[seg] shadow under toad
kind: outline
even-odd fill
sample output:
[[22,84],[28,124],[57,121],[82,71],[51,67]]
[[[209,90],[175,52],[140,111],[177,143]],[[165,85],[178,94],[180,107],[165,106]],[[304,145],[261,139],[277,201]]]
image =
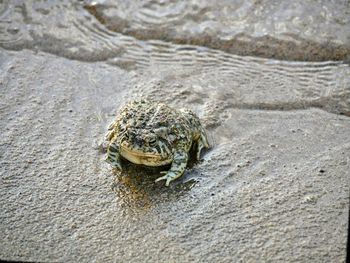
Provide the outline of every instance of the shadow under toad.
[[140,211],[144,211],[164,202],[172,202],[178,200],[192,189],[198,181],[192,177],[196,174],[191,168],[193,167],[193,163],[191,160],[184,175],[176,180],[171,182],[167,188],[165,185],[165,180],[154,183],[157,178],[162,176],[161,171],[167,171],[171,166],[155,167],[151,167],[140,165],[136,165],[125,160],[122,160],[122,171],[119,171],[113,168],[114,179],[111,187],[116,194],[122,207],[127,207],[131,209],[136,209]]

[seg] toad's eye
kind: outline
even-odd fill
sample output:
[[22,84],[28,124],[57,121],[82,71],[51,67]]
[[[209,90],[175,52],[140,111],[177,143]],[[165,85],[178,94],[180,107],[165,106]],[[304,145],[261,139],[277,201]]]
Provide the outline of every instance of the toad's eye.
[[149,141],[149,145],[152,146],[154,146],[156,143],[156,139],[155,138],[151,138]]

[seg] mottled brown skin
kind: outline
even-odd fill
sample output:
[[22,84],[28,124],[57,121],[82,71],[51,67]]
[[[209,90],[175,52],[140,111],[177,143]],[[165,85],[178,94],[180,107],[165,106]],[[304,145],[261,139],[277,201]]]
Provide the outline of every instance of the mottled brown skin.
[[183,175],[187,164],[190,150],[192,145],[196,145],[196,152],[197,159],[199,159],[202,148],[208,148],[209,146],[205,132],[197,116],[189,110],[176,110],[162,103],[141,100],[131,102],[126,105],[115,120],[109,127],[106,139],[108,142],[106,161],[116,168],[121,169],[120,160],[121,156],[134,163],[150,166],[159,166],[171,164],[170,171],[161,172],[166,174],[155,181],[166,180],[166,187],[172,181]]

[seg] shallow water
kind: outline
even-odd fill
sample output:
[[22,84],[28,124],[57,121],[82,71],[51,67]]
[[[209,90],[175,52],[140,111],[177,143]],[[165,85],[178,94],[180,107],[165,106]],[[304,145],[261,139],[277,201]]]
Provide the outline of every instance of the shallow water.
[[[101,1],[2,1],[0,7],[0,24],[1,148],[0,241],[0,257],[5,259],[38,261],[197,262],[218,262],[272,260],[342,261],[345,255],[346,231],[349,202],[350,67],[346,64],[349,54],[349,6],[347,2],[313,1],[294,1],[292,5],[275,1],[220,1],[212,4],[208,1],[144,1],[132,3]],[[201,162],[190,165],[184,177],[167,188],[160,183],[153,184],[160,171],[126,164],[126,169],[121,174],[111,170],[105,162],[101,142],[107,126],[125,101],[141,97],[163,101],[173,106],[190,108],[198,114],[209,135],[212,148],[204,154]]]
[[115,1],[14,1],[3,0],[0,9],[1,21],[2,47],[16,50],[24,48],[37,49],[72,58],[88,61],[104,60],[116,57],[125,52],[125,47],[132,43],[143,48],[146,53],[150,51],[141,40],[157,40],[180,44],[189,44],[221,50],[231,54],[247,55],[288,60],[319,61],[330,60],[349,60],[349,1],[343,1],[294,1],[288,4],[270,0],[260,1],[221,1],[213,3],[209,1],[186,1],[186,3],[170,1],[139,1],[135,2]]

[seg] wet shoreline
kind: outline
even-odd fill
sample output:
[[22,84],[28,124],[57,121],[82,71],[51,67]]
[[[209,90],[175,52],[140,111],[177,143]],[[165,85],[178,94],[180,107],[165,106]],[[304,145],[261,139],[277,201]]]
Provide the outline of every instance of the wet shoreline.
[[325,61],[332,60],[349,62],[350,51],[348,26],[350,22],[348,14],[349,4],[345,2],[335,5],[326,1],[305,3],[301,1],[290,3],[276,3],[269,0],[259,4],[252,1],[240,2],[230,5],[223,1],[215,4],[206,1],[168,4],[162,3],[128,3],[109,1],[82,1],[73,3],[69,1],[53,2],[49,5],[45,3],[18,1],[11,3],[5,0],[0,11],[0,29],[2,33],[1,47],[10,50],[20,50],[24,49],[39,50],[74,59],[85,61],[103,61],[117,57],[124,52],[126,42],[142,46],[149,45],[148,42],[159,41],[166,45],[189,45],[207,48],[237,55],[263,57],[291,61]]

